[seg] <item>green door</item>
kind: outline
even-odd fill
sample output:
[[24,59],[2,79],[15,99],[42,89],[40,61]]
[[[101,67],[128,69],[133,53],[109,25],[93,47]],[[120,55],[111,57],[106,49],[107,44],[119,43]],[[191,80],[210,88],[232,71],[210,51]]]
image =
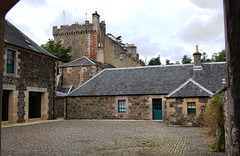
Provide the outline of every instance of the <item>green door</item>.
[[153,120],[162,120],[162,99],[153,99],[152,101],[153,115]]

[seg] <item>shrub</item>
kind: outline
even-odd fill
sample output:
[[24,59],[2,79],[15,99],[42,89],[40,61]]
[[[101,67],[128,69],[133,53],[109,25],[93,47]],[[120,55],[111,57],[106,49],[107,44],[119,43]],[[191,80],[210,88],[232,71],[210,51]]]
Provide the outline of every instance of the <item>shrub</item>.
[[224,93],[218,93],[211,98],[206,109],[205,116],[204,124],[207,128],[208,126],[209,131],[208,133],[214,137],[214,143],[208,147],[210,147],[216,149],[218,152],[225,151],[225,137],[224,118]]

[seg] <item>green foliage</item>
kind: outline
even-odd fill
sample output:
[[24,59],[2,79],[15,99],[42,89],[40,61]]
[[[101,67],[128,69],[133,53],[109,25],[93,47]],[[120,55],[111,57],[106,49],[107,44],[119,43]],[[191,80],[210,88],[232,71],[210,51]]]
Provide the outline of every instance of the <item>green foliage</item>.
[[213,53],[212,57],[210,60],[205,52],[203,52],[201,61],[204,62],[221,62],[226,61],[226,50],[222,50],[222,51],[217,53]]
[[178,61],[176,61],[175,64],[180,64],[180,62]]
[[190,64],[192,61],[192,59],[186,55],[184,55],[182,59],[182,64]]
[[212,58],[213,62],[219,62],[226,61],[226,50],[222,50],[221,52],[215,53],[213,54]]
[[212,62],[212,60],[208,58],[208,55],[204,52],[203,51],[202,56],[201,62]]
[[170,63],[170,60],[166,59],[166,65],[173,65],[175,63]]
[[210,136],[211,135],[214,136],[214,143],[208,147],[214,148],[218,151],[224,151],[225,149],[225,138],[224,119],[224,93],[217,93],[210,101],[206,109],[205,116],[205,126],[208,127]]
[[166,59],[166,65],[170,65],[170,60]]
[[46,45],[41,45],[41,47],[45,49],[47,51],[59,58],[61,61],[66,63],[67,62],[71,61],[71,57],[68,53],[71,51],[71,47],[64,48],[62,45],[61,41],[60,41],[56,43],[55,44],[53,40],[49,40]]
[[161,65],[160,56],[159,54],[158,57],[154,58],[153,58],[150,60],[148,65]]

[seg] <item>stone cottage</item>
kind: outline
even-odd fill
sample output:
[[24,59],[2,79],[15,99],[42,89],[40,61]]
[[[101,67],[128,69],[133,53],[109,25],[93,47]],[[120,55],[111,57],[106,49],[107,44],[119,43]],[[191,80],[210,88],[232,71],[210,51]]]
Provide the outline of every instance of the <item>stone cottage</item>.
[[4,54],[3,88],[2,107],[2,119],[3,123],[7,123],[26,122],[33,120],[43,120],[50,119],[54,118],[55,88],[56,69],[55,62],[57,61],[57,57],[54,56],[43,49],[35,43],[29,38],[9,22],[5,20]]
[[225,85],[227,76],[226,71],[226,63],[222,62],[200,63],[201,54],[197,51],[194,55],[194,64],[173,65],[159,66],[134,67],[124,68],[117,68],[105,69],[85,83],[74,90],[67,96],[66,111],[66,119],[133,119],[156,120],[160,120],[167,121],[171,124],[186,126],[202,126],[204,110],[208,100],[214,93]]
[[119,38],[114,36],[111,34],[106,34],[106,26],[105,21],[100,21],[100,15],[96,12],[92,14],[92,24],[87,19],[84,24],[80,24],[77,22],[69,26],[67,25],[62,25],[58,29],[56,25],[53,28],[53,32],[54,42],[62,41],[63,46],[66,47],[71,46],[72,48],[70,54],[74,60],[85,56],[89,58],[105,64],[105,63],[110,64],[116,67],[129,67],[140,66],[144,65],[143,61],[139,60],[139,55],[137,52],[137,47],[133,44],[123,44]]
[[70,62],[64,64],[60,67],[61,69],[62,86],[72,86],[72,89],[74,89],[81,85],[104,69],[107,68],[115,68],[115,67],[111,65],[106,63],[104,64],[95,60],[92,59],[85,56],[82,57],[77,59]]
[[115,67],[111,65],[106,63],[102,63],[92,59],[85,56],[82,57],[67,63],[63,64],[60,68],[60,74],[58,75],[57,92],[56,105],[57,113],[55,117],[60,118],[64,117],[64,107],[65,99],[64,97],[68,94],[74,89],[81,85],[97,74],[101,71],[106,68],[115,68]]

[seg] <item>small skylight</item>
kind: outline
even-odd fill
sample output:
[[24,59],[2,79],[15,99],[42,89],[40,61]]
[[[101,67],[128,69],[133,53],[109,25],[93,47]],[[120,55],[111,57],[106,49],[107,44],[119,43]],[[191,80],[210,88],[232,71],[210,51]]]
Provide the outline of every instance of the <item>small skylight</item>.
[[222,80],[223,85],[224,84],[226,84],[226,79],[224,77]]
[[29,40],[25,39],[25,42],[31,45],[31,42]]

